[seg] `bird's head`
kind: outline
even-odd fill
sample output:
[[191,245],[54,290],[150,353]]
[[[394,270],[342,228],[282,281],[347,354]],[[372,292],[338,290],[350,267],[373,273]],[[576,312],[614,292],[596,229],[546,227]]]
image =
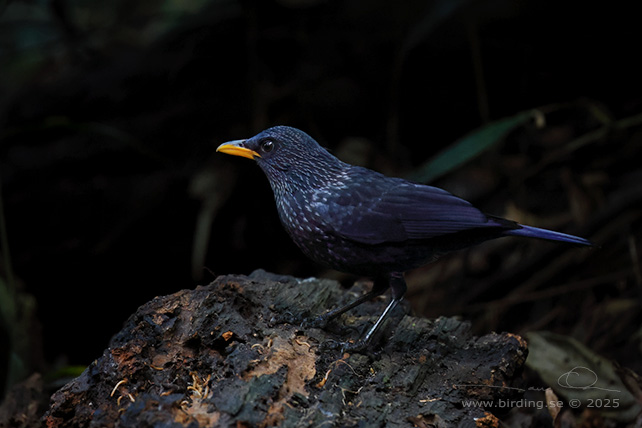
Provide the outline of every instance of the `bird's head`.
[[305,177],[307,182],[316,175],[322,175],[329,169],[340,167],[341,162],[318,144],[314,139],[304,132],[295,128],[284,126],[276,126],[266,130],[249,139],[231,141],[218,146],[217,151],[232,155],[244,157],[255,160],[271,181],[297,177],[301,178]]

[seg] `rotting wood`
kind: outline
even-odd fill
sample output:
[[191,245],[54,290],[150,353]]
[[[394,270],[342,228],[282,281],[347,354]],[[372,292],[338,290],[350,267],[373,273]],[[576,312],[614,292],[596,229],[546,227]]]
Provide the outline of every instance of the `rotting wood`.
[[475,426],[477,422],[497,419],[485,409],[465,406],[466,400],[491,400],[515,398],[520,390],[515,384],[526,357],[526,343],[514,334],[491,334],[481,337],[473,337],[468,324],[451,318],[423,319],[405,316],[394,333],[383,331],[391,337],[366,354],[346,354],[324,347],[325,342],[354,337],[374,319],[385,302],[378,300],[365,304],[333,323],[327,331],[288,324],[269,325],[269,320],[285,310],[294,313],[317,313],[351,299],[350,293],[364,292],[364,285],[357,285],[347,292],[335,281],[315,279],[300,280],[258,271],[249,276],[221,276],[209,285],[156,298],[138,309],[100,357],[79,377],[55,393],[43,421],[48,427],[125,426],[172,424],[187,426],[355,426],[366,419],[370,426]]

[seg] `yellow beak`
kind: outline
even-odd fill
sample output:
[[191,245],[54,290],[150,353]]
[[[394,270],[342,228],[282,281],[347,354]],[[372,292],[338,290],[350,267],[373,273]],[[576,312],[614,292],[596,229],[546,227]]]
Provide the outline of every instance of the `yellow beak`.
[[262,157],[255,151],[244,147],[245,140],[236,140],[221,144],[215,151],[225,153],[231,155],[244,157],[246,158],[253,159],[256,157]]

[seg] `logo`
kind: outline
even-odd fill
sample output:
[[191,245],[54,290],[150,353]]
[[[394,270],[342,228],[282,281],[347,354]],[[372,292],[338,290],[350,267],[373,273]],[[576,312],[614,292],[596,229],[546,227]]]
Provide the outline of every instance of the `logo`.
[[571,389],[584,390],[594,389],[609,392],[619,392],[621,390],[604,388],[595,386],[598,381],[598,377],[596,373],[587,367],[581,366],[576,366],[567,372],[562,374],[558,379],[557,382],[560,387]]

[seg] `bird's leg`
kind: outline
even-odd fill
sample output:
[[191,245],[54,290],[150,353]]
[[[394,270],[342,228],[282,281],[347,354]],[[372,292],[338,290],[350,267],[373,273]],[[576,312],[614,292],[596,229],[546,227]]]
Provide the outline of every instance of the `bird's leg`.
[[320,316],[312,317],[301,320],[302,316],[293,314],[289,312],[272,317],[269,324],[273,325],[285,323],[294,324],[300,323],[303,328],[325,328],[329,322],[351,309],[367,301],[384,293],[388,287],[388,279],[384,277],[375,279],[372,290],[346,305],[345,305],[326,312]]
[[354,301],[350,303],[327,312],[315,318],[303,322],[304,327],[309,327],[324,328],[328,322],[338,317],[349,310],[354,308],[369,300],[382,294],[388,287],[388,281],[381,278],[376,278],[371,291],[361,296]]
[[401,300],[407,289],[407,287],[402,273],[392,273],[389,279],[389,283],[391,290],[391,301],[380,316],[375,323],[360,340],[354,343],[348,343],[344,345],[343,350],[357,352],[366,349],[370,344],[374,336],[384,323],[390,314]]

